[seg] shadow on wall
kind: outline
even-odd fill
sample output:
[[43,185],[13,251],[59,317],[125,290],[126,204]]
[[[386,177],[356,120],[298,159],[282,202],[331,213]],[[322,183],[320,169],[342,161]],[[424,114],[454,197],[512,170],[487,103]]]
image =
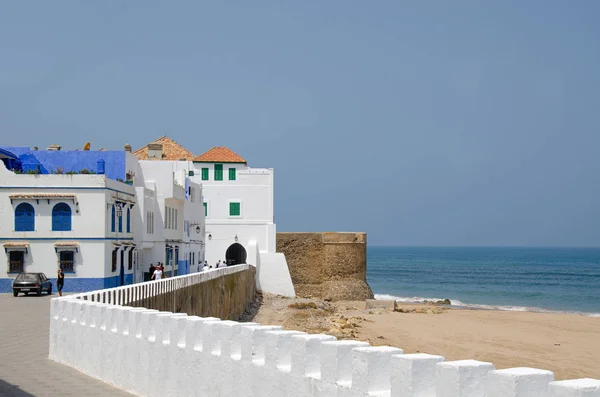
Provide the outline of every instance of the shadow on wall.
[[0,396],[15,397],[35,397],[35,396],[21,389],[19,386],[11,384],[1,379],[0,380]]
[[252,322],[258,313],[259,310],[263,303],[263,296],[261,292],[256,292],[254,298],[248,305],[245,312],[242,315],[239,320],[241,322]]

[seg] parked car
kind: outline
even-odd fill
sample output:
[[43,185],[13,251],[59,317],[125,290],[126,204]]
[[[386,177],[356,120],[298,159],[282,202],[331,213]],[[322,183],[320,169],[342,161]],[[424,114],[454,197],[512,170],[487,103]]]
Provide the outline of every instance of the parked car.
[[13,283],[13,295],[16,297],[20,293],[28,294],[31,293],[37,293],[38,297],[44,290],[50,295],[52,294],[52,282],[46,277],[44,273],[19,273]]

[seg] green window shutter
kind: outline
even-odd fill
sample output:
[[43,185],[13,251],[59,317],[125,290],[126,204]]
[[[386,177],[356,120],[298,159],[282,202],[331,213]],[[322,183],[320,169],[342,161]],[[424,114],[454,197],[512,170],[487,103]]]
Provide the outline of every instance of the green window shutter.
[[229,168],[229,180],[236,180],[236,169],[234,168]]
[[209,204],[205,202],[203,204],[204,208],[205,218],[207,215],[207,204]]
[[209,169],[207,168],[202,168],[202,180],[209,180]]
[[221,164],[215,164],[214,167],[214,180],[222,181],[223,179],[223,165]]
[[240,203],[232,202],[230,202],[230,216],[240,216],[241,212],[240,211]]

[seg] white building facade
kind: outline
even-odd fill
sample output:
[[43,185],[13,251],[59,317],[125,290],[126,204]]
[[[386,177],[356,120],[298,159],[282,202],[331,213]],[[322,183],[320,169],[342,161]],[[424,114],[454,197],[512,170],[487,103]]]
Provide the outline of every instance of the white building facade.
[[226,147],[215,147],[197,157],[167,137],[162,138],[136,151],[141,164],[149,164],[171,163],[174,170],[187,174],[192,182],[201,187],[202,209],[206,227],[200,243],[205,247],[204,259],[213,267],[219,262],[224,262],[229,265],[245,263],[257,266],[258,282],[259,289],[287,296],[295,296],[294,290],[286,260],[284,255],[276,252],[276,226],[274,222],[274,170],[270,168],[251,168],[243,158]]
[[109,179],[104,175],[39,175],[17,174],[8,170],[0,163],[0,243],[2,247],[0,259],[6,266],[0,266],[0,292],[10,292],[13,278],[20,272],[43,272],[49,278],[55,278],[59,267],[63,269],[65,276],[65,291],[86,291],[132,283],[137,254],[133,236],[133,215],[136,205],[135,190],[127,184]]
[[156,265],[160,261],[164,266],[166,276],[181,275],[201,271],[201,264],[205,259],[205,247],[203,239],[205,228],[202,201],[202,186],[191,181],[188,171],[179,166],[179,162],[171,161],[137,161],[129,168],[136,169],[135,188],[139,202],[136,218],[140,221],[135,230],[135,240],[140,252],[136,282],[144,281],[149,275],[150,265]]

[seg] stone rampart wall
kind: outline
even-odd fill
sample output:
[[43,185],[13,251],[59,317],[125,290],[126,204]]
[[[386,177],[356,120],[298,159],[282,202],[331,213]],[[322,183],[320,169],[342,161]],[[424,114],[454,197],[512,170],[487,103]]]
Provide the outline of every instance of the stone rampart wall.
[[367,238],[366,233],[333,233],[277,233],[277,244],[276,251],[285,254],[297,296],[336,300],[361,300],[373,298],[373,294],[366,281],[366,248]]
[[[189,285],[163,292],[157,295],[144,297],[131,301],[128,306],[141,307],[158,310],[204,317],[217,317],[223,319],[237,320],[245,311],[248,305],[253,299],[255,295],[256,281],[255,282],[256,271],[255,267],[245,265],[245,270],[217,276]],[[209,272],[200,274],[211,274]]]
[[284,331],[278,326],[267,326],[203,317],[66,298],[54,298],[51,304],[50,358],[117,387],[141,396],[204,396],[351,397],[365,396],[420,397],[599,397],[600,381],[590,379],[555,382],[552,372],[527,368],[496,370],[492,364],[473,360],[445,362],[443,357],[424,354],[403,354],[401,349],[390,347],[370,347],[366,342],[340,341],[330,335],[310,335],[296,331]]

